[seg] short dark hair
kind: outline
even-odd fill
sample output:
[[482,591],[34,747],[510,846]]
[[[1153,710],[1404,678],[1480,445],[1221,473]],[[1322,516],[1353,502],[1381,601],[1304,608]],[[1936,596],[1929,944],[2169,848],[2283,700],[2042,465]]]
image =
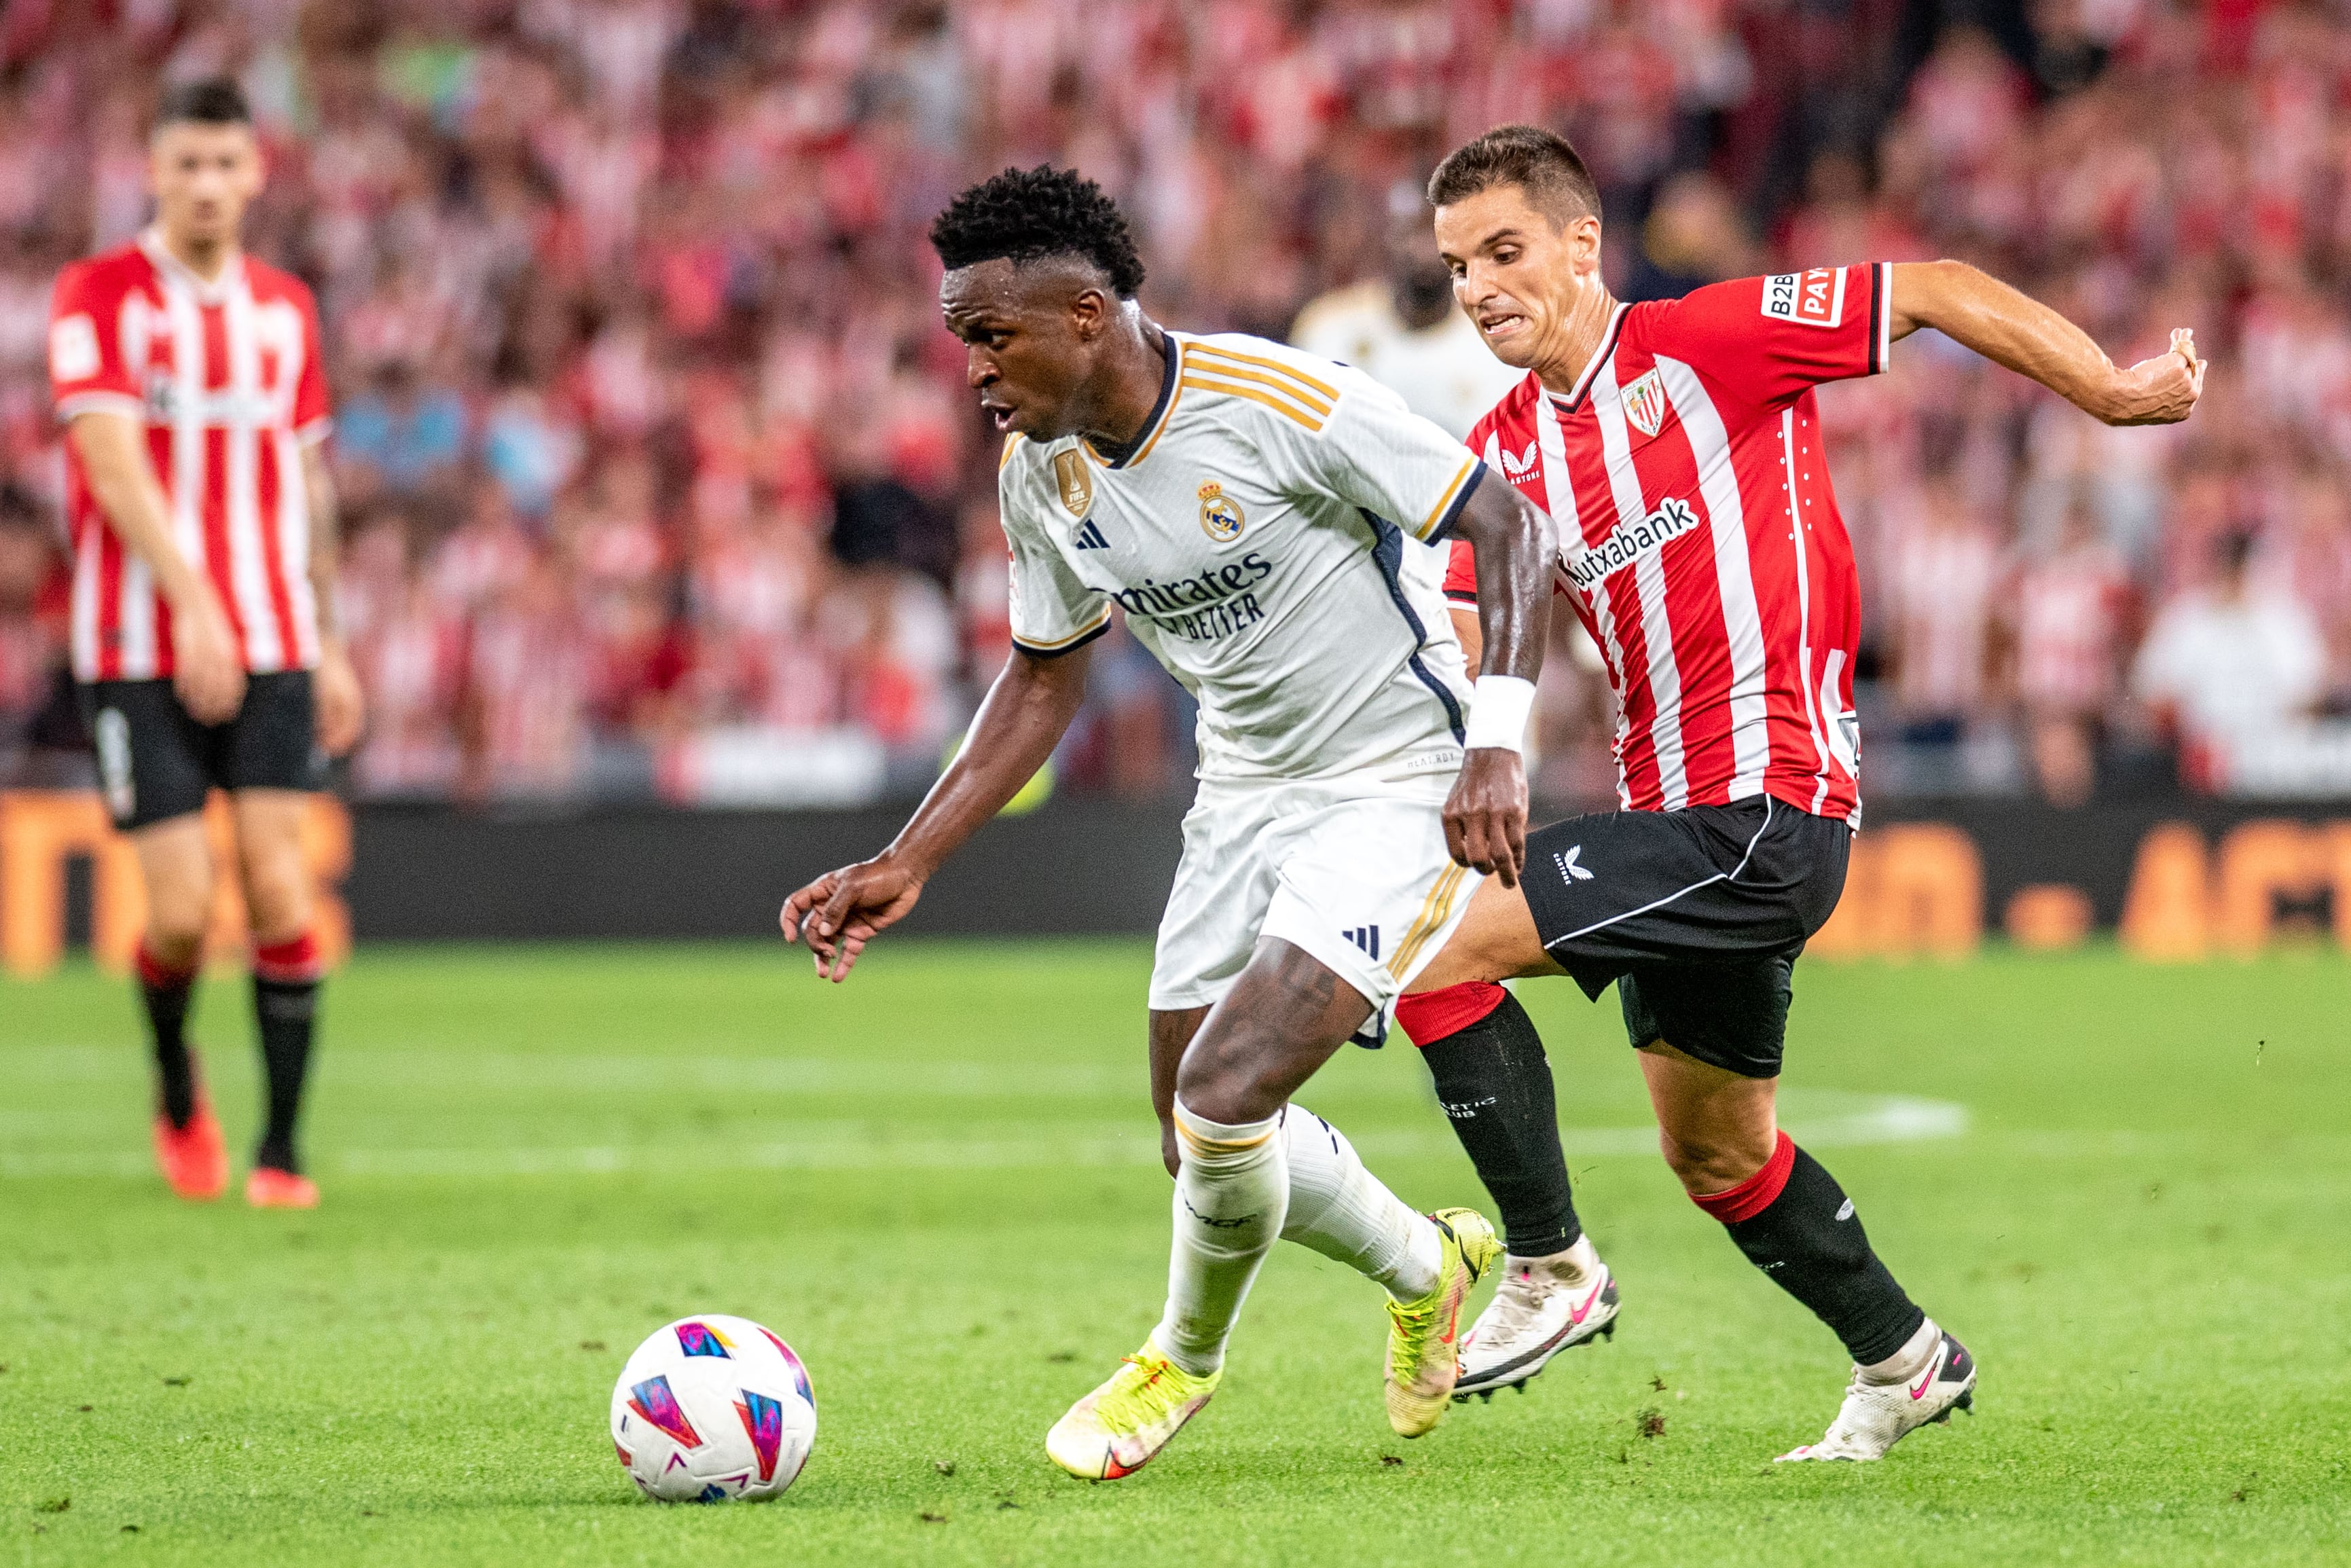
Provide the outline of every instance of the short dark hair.
[[241,85],[228,77],[210,77],[181,82],[168,89],[159,105],[154,122],[156,129],[176,123],[194,123],[214,125],[252,124],[252,114]]
[[1446,206],[1502,184],[1520,186],[1530,203],[1557,225],[1585,215],[1599,217],[1603,210],[1597,185],[1583,159],[1565,138],[1536,125],[1510,124],[1490,130],[1447,154],[1429,179],[1426,196],[1433,206]]
[[1124,215],[1096,183],[1074,172],[1041,164],[1027,171],[1008,168],[956,196],[934,220],[929,239],[944,265],[949,271],[999,257],[1020,263],[1057,256],[1075,256],[1100,269],[1118,298],[1134,298],[1144,280],[1144,269]]

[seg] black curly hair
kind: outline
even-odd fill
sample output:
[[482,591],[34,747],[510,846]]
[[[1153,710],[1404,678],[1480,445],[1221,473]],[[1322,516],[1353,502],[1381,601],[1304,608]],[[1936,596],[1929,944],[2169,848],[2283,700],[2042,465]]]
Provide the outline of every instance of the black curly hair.
[[1027,171],[1009,168],[960,193],[936,216],[929,239],[946,269],[953,270],[999,257],[1019,263],[1054,256],[1073,256],[1100,268],[1118,298],[1134,298],[1144,280],[1144,270],[1124,215],[1096,183],[1074,172],[1041,164]]

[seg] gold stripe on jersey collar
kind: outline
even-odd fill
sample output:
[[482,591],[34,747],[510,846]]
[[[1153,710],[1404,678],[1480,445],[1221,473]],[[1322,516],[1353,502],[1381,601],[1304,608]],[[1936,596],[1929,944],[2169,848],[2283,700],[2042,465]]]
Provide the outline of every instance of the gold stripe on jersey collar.
[[1113,461],[1082,437],[1080,438],[1087,452],[1108,470],[1132,469],[1145,458],[1172,421],[1175,406],[1180,396],[1179,373],[1184,345],[1176,333],[1162,329],[1162,346],[1164,357],[1163,382],[1159,396],[1133,450],[1123,459]]

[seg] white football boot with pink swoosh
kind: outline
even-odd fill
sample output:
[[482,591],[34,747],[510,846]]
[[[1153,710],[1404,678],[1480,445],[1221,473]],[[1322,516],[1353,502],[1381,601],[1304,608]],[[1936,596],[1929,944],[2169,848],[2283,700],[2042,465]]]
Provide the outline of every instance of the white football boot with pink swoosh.
[[1522,1387],[1560,1353],[1599,1337],[1613,1337],[1620,1303],[1615,1281],[1584,1237],[1574,1247],[1552,1259],[1506,1256],[1498,1291],[1466,1337],[1454,1396],[1458,1403],[1475,1394],[1489,1400],[1499,1387]]
[[1902,1382],[1880,1385],[1865,1381],[1857,1366],[1838,1416],[1820,1442],[1796,1448],[1775,1461],[1868,1461],[1881,1458],[1903,1437],[1925,1425],[1948,1422],[1953,1410],[1972,1410],[1978,1368],[1973,1357],[1954,1337],[1943,1332],[1932,1359],[1920,1373]]

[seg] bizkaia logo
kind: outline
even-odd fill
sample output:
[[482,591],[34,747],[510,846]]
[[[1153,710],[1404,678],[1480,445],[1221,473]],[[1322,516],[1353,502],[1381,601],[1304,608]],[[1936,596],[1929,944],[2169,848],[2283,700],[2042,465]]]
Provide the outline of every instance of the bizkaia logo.
[[1763,278],[1761,314],[1769,319],[1833,329],[1840,325],[1847,276],[1844,268],[1814,268],[1801,274],[1771,275]]
[[1668,497],[1648,515],[1634,522],[1621,524],[1604,539],[1567,563],[1568,575],[1576,585],[1587,592],[1610,575],[1698,527],[1699,519],[1694,509],[1682,499]]

